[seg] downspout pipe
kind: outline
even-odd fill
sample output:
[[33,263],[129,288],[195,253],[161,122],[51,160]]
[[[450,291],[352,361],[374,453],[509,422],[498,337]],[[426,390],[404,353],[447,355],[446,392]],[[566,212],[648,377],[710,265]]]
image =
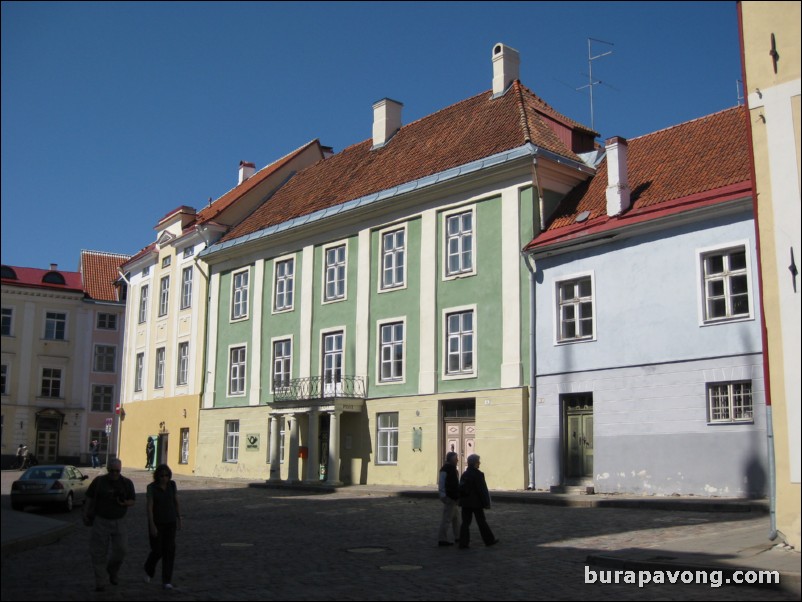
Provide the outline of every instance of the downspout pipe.
[[531,255],[523,251],[523,260],[529,272],[528,280],[529,284],[529,375],[528,398],[528,478],[529,482],[527,490],[535,490],[535,440],[536,418],[536,324],[535,301],[536,283],[535,279],[536,269],[535,260]]
[[776,484],[775,443],[774,438],[771,396],[770,361],[765,311],[762,269],[762,258],[760,237],[757,187],[754,154],[754,143],[752,133],[751,116],[748,105],[748,84],[745,63],[744,33],[742,7],[741,1],[736,3],[738,20],[742,78],[744,85],[745,97],[744,118],[747,122],[746,132],[750,153],[750,165],[752,185],[752,195],[758,275],[758,287],[760,299],[760,311],[761,339],[763,355],[763,370],[765,397],[767,448],[769,475],[769,508],[770,524],[768,539],[774,541],[778,536],[776,517],[776,507],[777,503]]
[[[119,403],[120,409],[119,413],[116,413],[117,433],[115,444],[115,457],[119,459],[120,455],[121,435],[122,421],[121,423],[123,408],[122,392],[124,389],[124,383],[126,382],[127,372],[126,368],[127,364],[124,356],[121,367],[121,377],[119,389],[120,393]],[[131,288],[130,282],[119,266],[116,271],[121,278],[126,284],[128,294]],[[126,325],[123,336],[127,330],[128,318],[128,310],[129,304],[127,299],[126,301],[125,320]],[[123,339],[123,350],[125,350],[125,342]],[[108,463],[108,446],[107,448],[107,465]],[[129,297],[126,294],[126,299]]]

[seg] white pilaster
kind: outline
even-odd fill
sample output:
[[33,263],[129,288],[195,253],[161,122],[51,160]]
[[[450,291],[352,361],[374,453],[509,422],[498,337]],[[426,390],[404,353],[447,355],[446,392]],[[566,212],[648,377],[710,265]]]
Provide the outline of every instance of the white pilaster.
[[303,248],[300,299],[300,322],[299,345],[299,378],[307,378],[311,376],[311,349],[313,305],[314,247],[310,245]]
[[367,377],[368,371],[369,327],[370,269],[370,230],[364,229],[359,232],[358,245],[358,266],[357,283],[355,341],[355,376]]
[[423,212],[421,222],[421,242],[420,287],[420,349],[419,394],[431,394],[435,392],[437,371],[436,335],[437,325],[436,307],[437,265],[437,213],[434,209]]
[[254,266],[253,295],[251,309],[251,321],[252,327],[249,362],[250,380],[249,406],[258,406],[260,401],[261,387],[261,356],[263,301],[265,263],[264,259],[257,259]]
[[521,335],[520,270],[521,262],[519,234],[520,230],[519,215],[519,194],[517,188],[507,188],[502,193],[501,205],[502,219],[502,231],[507,234],[501,238],[502,308],[502,362],[500,379],[502,388],[521,387],[522,376],[521,355]]
[[269,481],[279,481],[281,477],[280,472],[280,459],[279,455],[280,449],[279,443],[280,431],[280,417],[276,414],[271,414],[270,419],[269,464],[270,462]]
[[207,370],[203,377],[206,383],[204,391],[203,402],[203,408],[214,408],[215,371],[217,354],[217,340],[220,287],[220,273],[216,272],[211,275],[209,302],[209,314],[207,338],[208,342],[207,353]]
[[329,430],[329,449],[328,472],[328,484],[337,485],[341,484],[339,479],[340,467],[340,457],[339,453],[340,449],[340,421],[341,411],[333,411],[328,413],[330,417]]

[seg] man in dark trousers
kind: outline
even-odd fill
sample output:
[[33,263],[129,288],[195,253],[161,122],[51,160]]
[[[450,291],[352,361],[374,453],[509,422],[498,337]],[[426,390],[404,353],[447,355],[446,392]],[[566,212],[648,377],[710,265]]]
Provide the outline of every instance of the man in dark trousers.
[[467,459],[468,467],[461,477],[459,488],[460,492],[459,504],[461,508],[462,520],[459,542],[459,548],[464,549],[469,547],[470,535],[470,526],[473,515],[475,517],[482,539],[486,546],[492,546],[499,542],[495,537],[485,519],[484,510],[490,508],[490,497],[484,475],[479,469],[480,461],[480,455],[472,454]]
[[451,525],[454,540],[458,539],[459,526],[458,517],[459,485],[459,476],[457,468],[458,454],[452,451],[447,453],[445,462],[439,473],[439,497],[444,506],[439,531],[439,546],[450,546],[454,543],[448,540],[448,530]]
[[121,462],[117,458],[108,461],[107,474],[96,477],[90,485],[86,493],[87,501],[84,507],[83,523],[93,528],[90,540],[90,554],[95,576],[96,591],[103,591],[107,572],[109,583],[117,586],[119,570],[127,553],[127,525],[124,519],[128,508],[135,504],[135,491],[132,481],[121,475]]

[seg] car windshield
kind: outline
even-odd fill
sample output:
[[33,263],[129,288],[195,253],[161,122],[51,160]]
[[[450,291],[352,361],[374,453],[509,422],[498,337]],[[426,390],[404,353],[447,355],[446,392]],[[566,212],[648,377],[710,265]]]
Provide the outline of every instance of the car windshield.
[[58,467],[34,467],[25,472],[21,478],[22,480],[35,479],[60,479],[62,472],[62,468]]

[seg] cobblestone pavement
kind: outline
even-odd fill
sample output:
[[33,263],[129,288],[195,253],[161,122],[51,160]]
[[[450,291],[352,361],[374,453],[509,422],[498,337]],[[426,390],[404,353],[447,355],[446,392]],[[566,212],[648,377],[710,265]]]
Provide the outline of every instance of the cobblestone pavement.
[[[129,513],[130,549],[118,586],[108,586],[103,593],[95,593],[88,553],[89,529],[80,526],[57,543],[19,552],[2,560],[2,600],[522,600],[545,599],[570,600],[789,600],[797,598],[781,591],[750,586],[669,585],[585,584],[586,556],[627,548],[650,548],[671,540],[746,526],[762,518],[741,514],[594,508],[567,508],[527,504],[496,503],[487,518],[501,544],[484,548],[474,525],[471,549],[441,548],[435,545],[440,506],[436,500],[402,498],[375,491],[341,489],[331,495],[246,487],[246,483],[177,478],[185,517],[183,531],[179,532],[173,591],[163,591],[158,583],[144,584],[142,565],[147,554],[144,484],[144,473],[136,480],[138,501]],[[56,519],[80,522],[80,508],[67,515],[31,509]],[[711,564],[715,566],[715,550],[711,550]]]

